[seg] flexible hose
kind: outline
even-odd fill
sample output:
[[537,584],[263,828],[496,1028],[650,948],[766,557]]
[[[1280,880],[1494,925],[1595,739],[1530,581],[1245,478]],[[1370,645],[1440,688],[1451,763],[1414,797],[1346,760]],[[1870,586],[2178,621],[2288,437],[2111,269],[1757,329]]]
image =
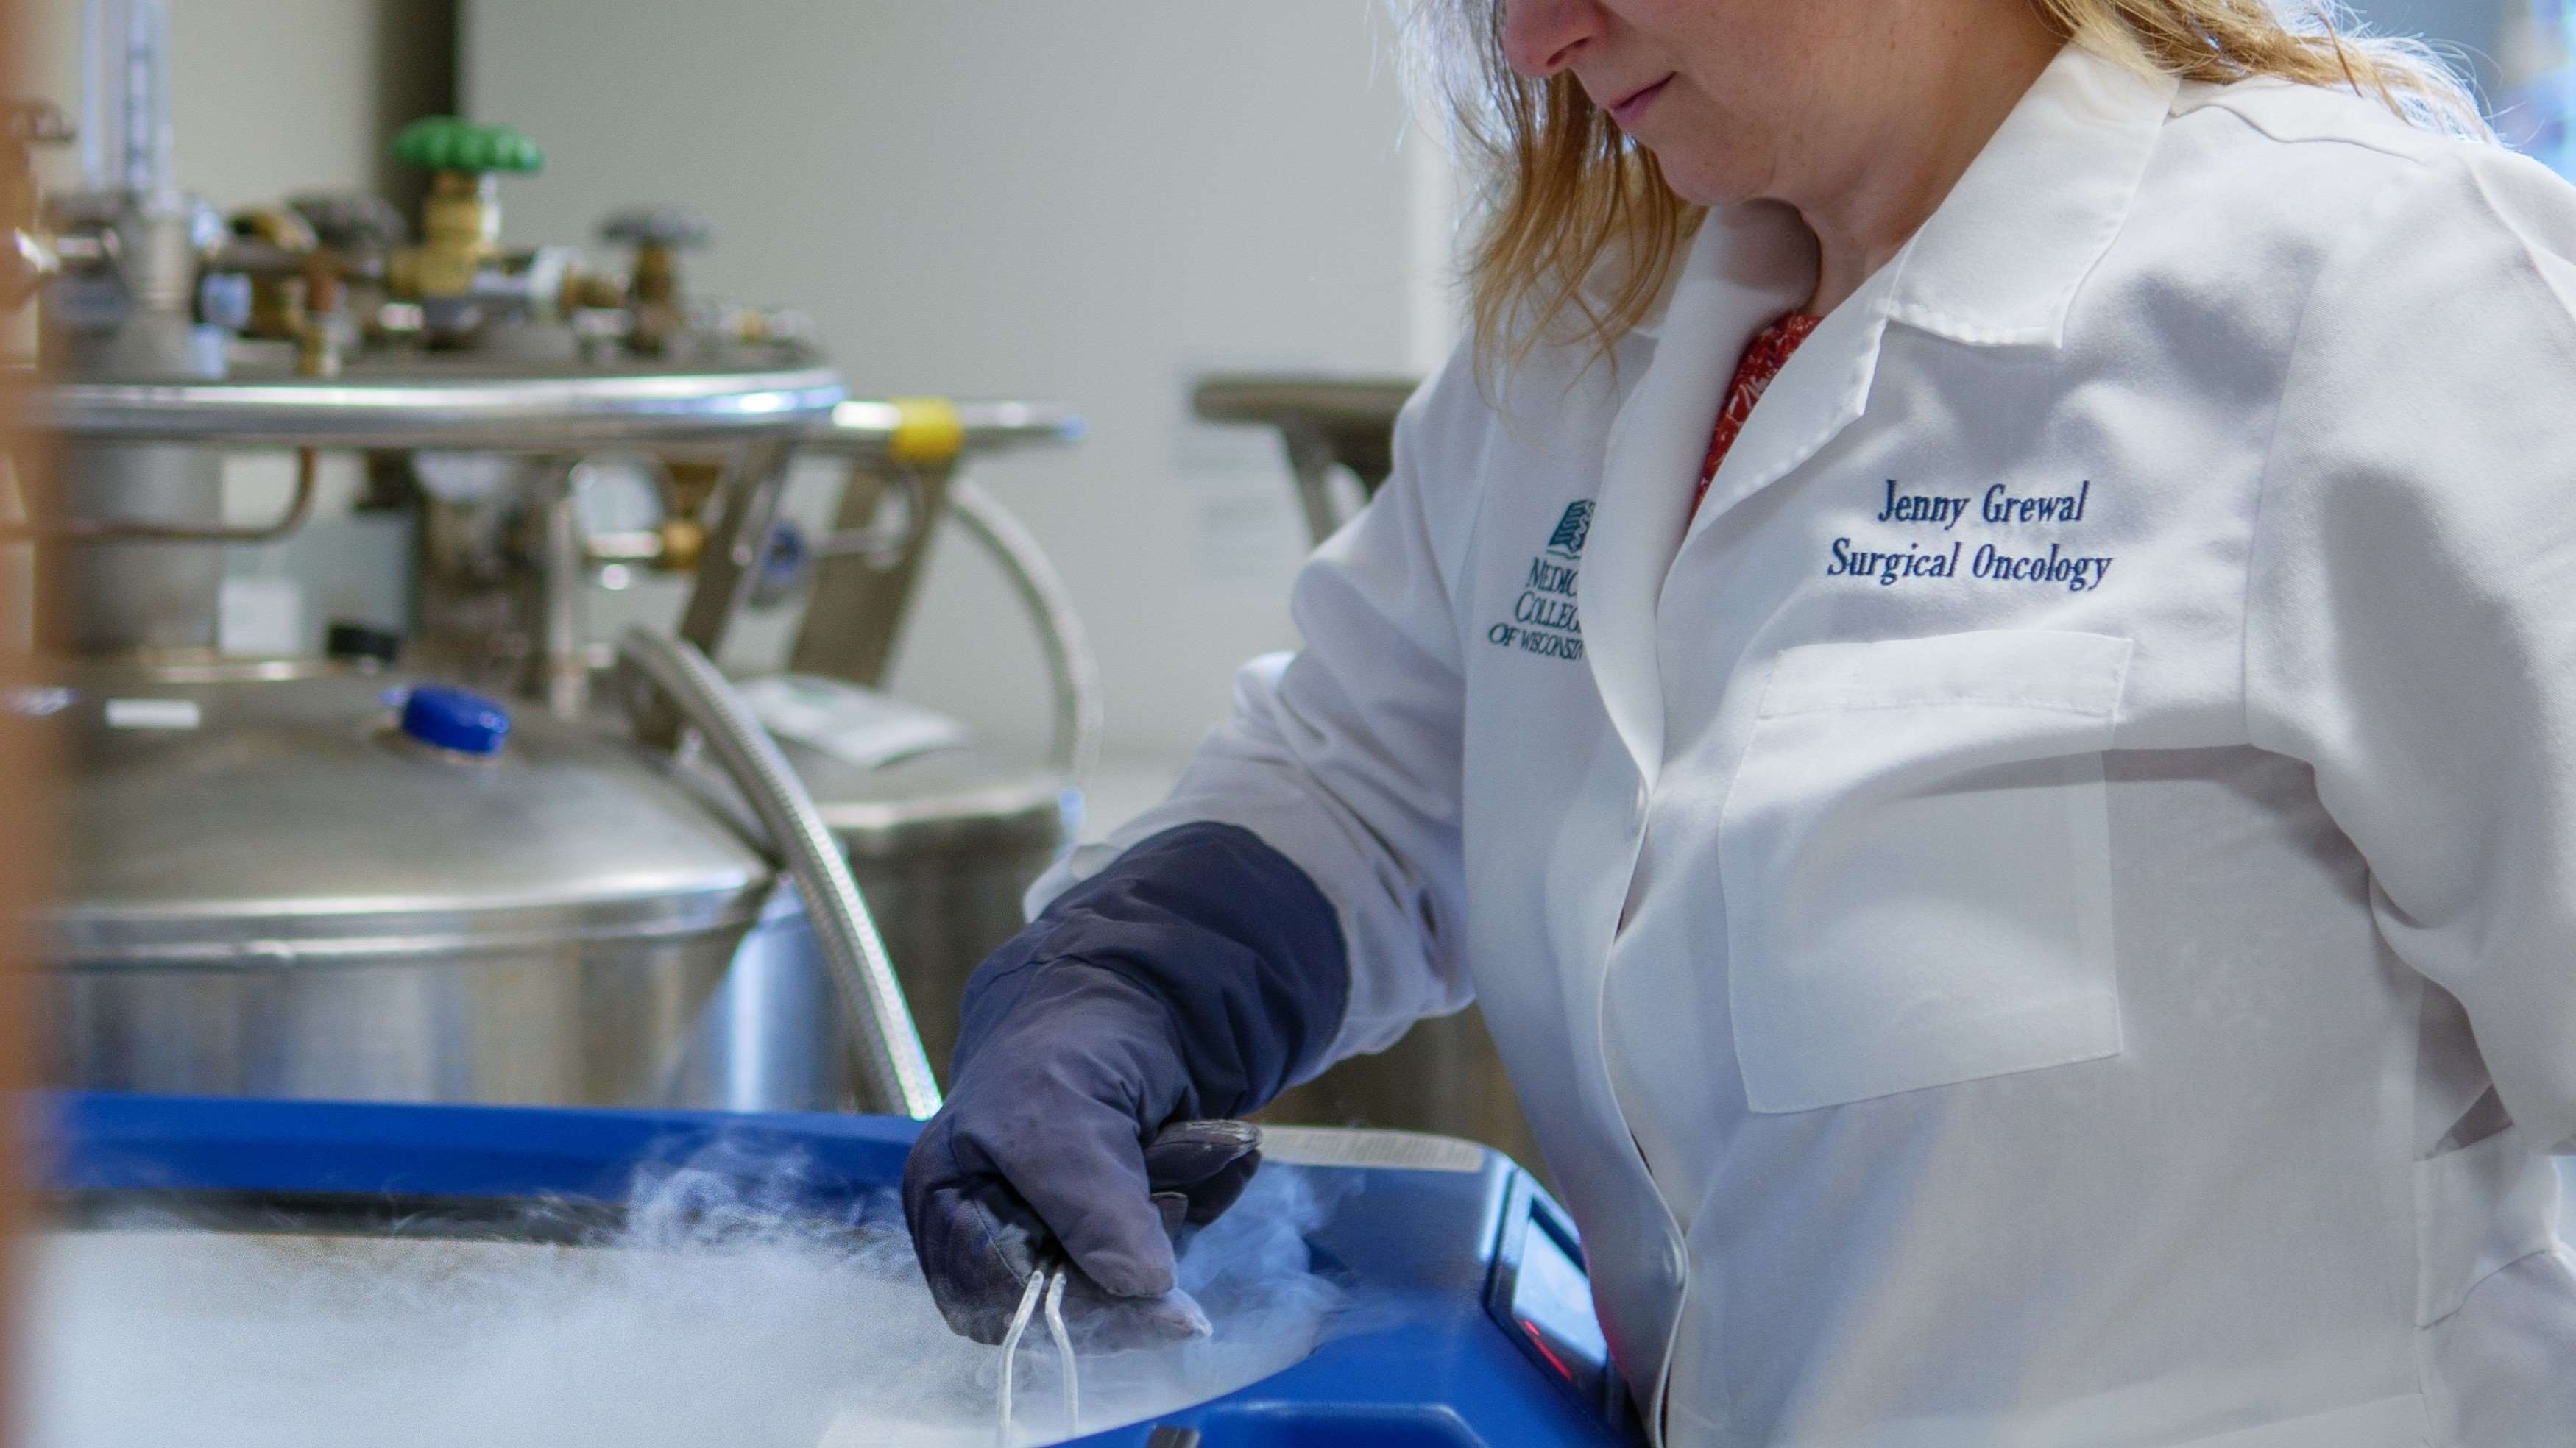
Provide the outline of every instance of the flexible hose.
[[991,553],[1037,622],[1053,682],[1056,708],[1051,757],[1054,768],[1075,782],[1087,777],[1098,760],[1104,711],[1097,666],[1067,588],[1033,535],[994,498],[968,479],[959,478],[949,488],[951,514]]
[[620,644],[621,656],[650,680],[699,734],[760,819],[801,892],[840,999],[865,1110],[925,1120],[939,1108],[940,1093],[898,979],[837,842],[806,789],[739,694],[695,645],[639,627],[628,630]]

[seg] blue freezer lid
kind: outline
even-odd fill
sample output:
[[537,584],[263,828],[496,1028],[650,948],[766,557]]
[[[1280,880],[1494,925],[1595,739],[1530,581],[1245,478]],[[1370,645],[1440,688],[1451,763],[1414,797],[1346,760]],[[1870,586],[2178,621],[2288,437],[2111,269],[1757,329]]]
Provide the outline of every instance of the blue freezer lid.
[[[1336,1207],[1308,1240],[1314,1255],[1368,1286],[1372,1309],[1359,1329],[1332,1335],[1304,1362],[1222,1398],[1078,1440],[1087,1446],[1182,1448],[1269,1448],[1322,1443],[1367,1448],[1499,1448],[1501,1444],[1610,1445],[1640,1441],[1590,1308],[1579,1243],[1568,1220],[1531,1178],[1498,1153],[1453,1140],[1385,1133],[1270,1129],[1264,1171],[1308,1172]],[[42,1097],[49,1185],[61,1192],[232,1194],[462,1204],[542,1199],[609,1206],[625,1200],[639,1165],[691,1159],[717,1138],[800,1153],[812,1166],[805,1189],[838,1200],[893,1191],[918,1123],[890,1118],[178,1098],[98,1093]]]

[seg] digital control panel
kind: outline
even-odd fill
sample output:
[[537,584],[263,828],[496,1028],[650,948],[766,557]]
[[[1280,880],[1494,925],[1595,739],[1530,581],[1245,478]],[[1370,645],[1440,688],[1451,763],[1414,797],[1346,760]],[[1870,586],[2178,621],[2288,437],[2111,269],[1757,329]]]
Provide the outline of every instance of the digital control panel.
[[1516,1185],[1507,1207],[1487,1297],[1488,1311],[1529,1356],[1594,1411],[1615,1424],[1629,1419],[1628,1399],[1597,1316],[1579,1238],[1563,1211],[1525,1178]]

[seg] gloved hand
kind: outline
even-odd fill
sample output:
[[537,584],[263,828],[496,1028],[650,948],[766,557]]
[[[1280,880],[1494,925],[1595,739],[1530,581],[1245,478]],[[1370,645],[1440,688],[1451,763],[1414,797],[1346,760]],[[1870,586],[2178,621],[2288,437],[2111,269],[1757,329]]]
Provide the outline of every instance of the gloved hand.
[[986,1343],[1000,1342],[1031,1274],[1058,1248],[1082,1274],[1068,1282],[1067,1305],[1093,1335],[1145,1344],[1207,1333],[1205,1314],[1176,1284],[1175,1243],[1184,1226],[1210,1222],[1241,1194],[1258,1164],[1258,1130],[1235,1120],[1163,1124],[1183,1093],[1166,1015],[1135,986],[1097,967],[1065,962],[1041,972],[967,1064],[954,1070],[958,1086],[924,1131],[906,1163],[904,1206],[933,1295],[953,1330]]
[[1337,923],[1306,877],[1244,830],[1200,824],[1156,835],[1071,892],[979,970],[966,989],[947,1105],[926,1125],[905,1166],[902,1201],[929,1288],[952,1329],[988,1344],[1001,1341],[1032,1272],[1062,1257],[1075,1267],[1065,1298],[1069,1323],[1097,1346],[1135,1345],[1206,1334],[1207,1317],[1177,1284],[1175,1244],[1185,1230],[1212,1221],[1242,1194],[1259,1162],[1259,1132],[1242,1121],[1194,1119],[1248,1112],[1277,1091],[1337,1025],[1348,986]]

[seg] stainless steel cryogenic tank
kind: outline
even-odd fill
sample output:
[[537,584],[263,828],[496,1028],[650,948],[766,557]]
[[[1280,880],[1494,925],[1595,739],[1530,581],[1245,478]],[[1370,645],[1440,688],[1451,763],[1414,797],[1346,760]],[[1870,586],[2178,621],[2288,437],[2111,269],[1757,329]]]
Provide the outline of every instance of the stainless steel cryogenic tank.
[[[73,860],[43,928],[52,950],[39,982],[53,1085],[182,1093],[470,1102],[778,1105],[759,1077],[792,1056],[811,1087],[795,1104],[927,1114],[937,1086],[844,848],[899,911],[897,938],[935,983],[959,950],[981,954],[1063,835],[1065,774],[969,768],[960,757],[838,776],[820,755],[791,764],[712,660],[737,613],[813,593],[796,667],[872,683],[938,518],[961,517],[1033,600],[1052,586],[1025,535],[951,473],[969,452],[1079,435],[1079,420],[1043,404],[853,403],[794,313],[714,305],[684,288],[679,254],[707,240],[704,222],[670,207],[635,208],[603,229],[627,263],[597,267],[571,247],[503,244],[500,181],[540,170],[540,148],[512,128],[427,116],[402,129],[395,154],[431,173],[418,239],[375,197],[307,195],[222,218],[178,190],[169,152],[166,7],[90,0],[87,114],[124,117],[126,166],[85,165],[82,192],[8,197],[22,277],[0,278],[0,307],[34,300],[46,377],[21,379],[28,419],[54,436],[61,515],[12,468],[0,491],[1,636],[61,654],[32,670],[56,686],[0,699],[60,735]],[[366,454],[362,508],[401,515],[416,535],[402,637],[370,616],[348,658],[233,658],[221,548],[284,537],[323,510],[322,452]],[[806,589],[778,506],[796,452],[834,452],[864,471]],[[596,637],[584,600],[647,569],[694,584],[677,627]],[[297,456],[293,495],[271,525],[226,521],[221,451],[284,447]],[[620,458],[658,482],[649,516],[585,511],[586,468]],[[306,650],[294,586],[288,623],[261,630],[264,654]],[[1066,618],[1048,637],[1060,680],[1082,676]],[[416,674],[489,692],[490,698],[380,673],[404,646]],[[17,146],[71,135],[51,115],[19,127]],[[799,772],[828,779],[838,816],[827,822]]]
[[772,905],[777,871],[673,772],[639,750],[527,709],[513,718],[506,747],[486,756],[431,746],[404,733],[391,702],[402,681],[316,665],[295,677],[125,665],[81,668],[55,717],[67,763],[64,803],[75,821],[59,908],[49,917],[55,965],[42,973],[48,1080],[92,1088],[278,1097],[558,1103],[669,1102],[693,1022],[748,937],[802,930],[791,901]]

